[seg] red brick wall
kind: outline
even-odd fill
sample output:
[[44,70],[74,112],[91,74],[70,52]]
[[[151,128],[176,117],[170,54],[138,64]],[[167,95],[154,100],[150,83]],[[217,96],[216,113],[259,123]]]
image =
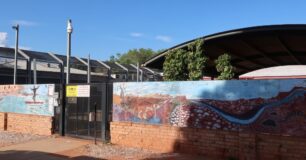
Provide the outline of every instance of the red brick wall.
[[[42,135],[51,135],[52,133],[52,117],[48,116],[31,115],[25,114],[7,113],[7,130],[10,131],[24,133],[28,133]],[[0,113],[0,130],[3,130],[4,128],[4,113]]]
[[0,111],[0,131],[3,131],[4,129],[4,113],[1,113]]
[[163,152],[179,152],[205,155],[219,159],[223,159],[232,157],[240,160],[271,159],[306,159],[306,139],[304,138],[281,136],[274,135],[254,134],[216,130],[212,130],[189,128],[184,128],[162,125],[150,125],[127,122],[111,122],[111,142],[114,144],[133,147],[138,147],[147,149],[151,149]]

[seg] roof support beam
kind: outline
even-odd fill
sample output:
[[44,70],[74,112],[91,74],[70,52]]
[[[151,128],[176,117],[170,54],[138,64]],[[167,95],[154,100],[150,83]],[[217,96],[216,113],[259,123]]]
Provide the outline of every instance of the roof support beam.
[[97,60],[97,62],[105,67],[110,70],[112,68],[110,66],[103,62],[99,60]]
[[143,71],[141,68],[140,70],[139,63],[136,67],[134,64],[130,64],[130,66],[131,66],[137,70],[137,75],[138,79],[137,77],[137,83],[139,79],[139,75],[138,70],[140,73],[140,81],[143,81]]
[[85,65],[88,66],[88,63],[86,62],[82,59],[78,57],[75,57],[76,59]]
[[231,56],[232,55],[239,59],[250,62],[258,66],[263,67],[264,67],[264,68],[268,66],[265,66],[265,65],[253,60],[247,58],[237,54],[231,51],[223,46],[217,45],[219,46],[214,46],[217,47],[219,49],[223,50],[224,53],[228,52],[228,54],[229,52]]
[[156,73],[154,71],[146,67],[142,67],[154,75]]
[[254,50],[259,53],[259,54],[267,59],[268,59],[272,62],[277,65],[282,65],[282,64],[268,56],[263,50],[249,43],[244,40],[240,40],[244,45],[253,50]]
[[115,64],[124,70],[128,72],[128,69],[122,65],[117,62],[115,62]]
[[98,60],[96,60],[98,63],[107,68],[108,81],[111,77],[111,73],[112,75],[111,71],[111,67],[102,61]]
[[62,84],[64,84],[65,80],[64,82],[65,72],[64,62],[54,54],[50,52],[48,52],[49,55],[58,62],[59,62],[60,71],[61,75],[60,82]]
[[24,57],[26,59],[27,59],[26,65],[28,77],[27,75],[27,83],[30,84],[31,84],[32,77],[31,79],[32,76],[31,71],[32,71],[31,66],[31,61],[32,61],[31,57],[28,56],[25,52],[20,49],[18,49],[18,53]]
[[296,58],[296,56],[294,56],[293,52],[291,50],[283,39],[278,36],[276,36],[276,38],[283,48],[287,53],[296,63],[301,65],[303,63],[301,61]]
[[18,53],[24,57],[25,59],[30,60],[30,57],[24,52],[20,49],[18,49]]
[[129,76],[128,78],[129,70],[127,68],[117,62],[114,63],[121,68],[126,71],[126,81],[128,81],[128,80]]
[[50,52],[47,53],[52,57],[52,58],[58,62],[58,63],[63,64],[63,61],[60,59],[54,54]]

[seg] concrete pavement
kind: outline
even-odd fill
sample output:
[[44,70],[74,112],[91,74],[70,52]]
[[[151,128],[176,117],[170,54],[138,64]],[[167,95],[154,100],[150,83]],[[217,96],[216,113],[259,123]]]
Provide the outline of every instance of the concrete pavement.
[[92,143],[92,141],[68,138],[58,137],[60,138],[48,138],[41,140],[33,141],[9,146],[0,148],[0,159],[11,160],[31,160],[53,160],[76,159],[93,159],[95,158],[88,157],[84,157],[81,155],[73,155],[73,157],[72,157],[65,155],[66,150],[68,152],[86,145]]

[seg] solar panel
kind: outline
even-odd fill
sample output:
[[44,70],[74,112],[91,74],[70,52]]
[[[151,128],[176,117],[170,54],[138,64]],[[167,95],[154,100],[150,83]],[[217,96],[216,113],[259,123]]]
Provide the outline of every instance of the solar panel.
[[35,59],[38,61],[42,61],[52,63],[58,63],[55,59],[48,54],[49,53],[43,52],[32,51],[26,50],[21,50],[26,53],[30,58]]
[[112,62],[106,62],[108,61],[104,62],[106,64],[111,67],[112,71],[113,69],[116,70],[123,70],[123,69],[114,63]]
[[[71,66],[69,67],[74,68],[76,68],[82,70],[87,70],[87,65],[86,65],[81,62],[76,58],[74,57],[70,57],[70,62]],[[55,54],[54,54],[55,56],[59,58],[59,59],[63,61],[65,67],[68,65],[66,65],[67,63],[67,57],[63,55]]]
[[[105,67],[99,63],[95,60],[91,59],[90,62],[91,66],[94,67]],[[87,63],[88,61],[88,59],[84,58],[80,58]]]
[[59,58],[59,59],[63,61],[64,65],[65,67],[67,63],[66,60],[67,59],[66,56],[57,54],[54,54],[55,56]]
[[[3,57],[10,58],[14,59],[15,51],[15,49],[11,48],[0,47],[0,57]],[[24,57],[19,54],[17,56],[18,59],[26,59]]]
[[129,72],[137,72],[137,69],[131,66],[132,65],[122,64],[125,68],[127,68]]

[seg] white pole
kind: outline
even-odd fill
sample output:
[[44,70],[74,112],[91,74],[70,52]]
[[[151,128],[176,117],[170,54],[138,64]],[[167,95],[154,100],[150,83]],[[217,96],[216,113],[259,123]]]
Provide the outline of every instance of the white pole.
[[36,69],[37,65],[36,67],[37,62],[36,64],[36,59],[33,59],[33,70],[34,74],[33,72],[34,76],[33,79],[34,77],[34,84],[37,84],[37,67]]
[[139,62],[137,62],[137,82],[139,82]]
[[66,80],[66,84],[69,84],[70,82],[70,64],[71,48],[71,35],[73,31],[72,24],[72,22],[69,18],[67,26],[67,69]]
[[18,48],[19,34],[19,25],[17,24],[16,26],[12,26],[14,27],[12,28],[16,30],[16,41],[15,48],[14,63],[14,78],[13,83],[16,84],[17,78],[17,62]]
[[140,70],[140,80],[142,83],[143,79],[143,70]]
[[88,54],[88,58],[87,67],[87,83],[91,83],[91,71],[90,58],[90,54]]

